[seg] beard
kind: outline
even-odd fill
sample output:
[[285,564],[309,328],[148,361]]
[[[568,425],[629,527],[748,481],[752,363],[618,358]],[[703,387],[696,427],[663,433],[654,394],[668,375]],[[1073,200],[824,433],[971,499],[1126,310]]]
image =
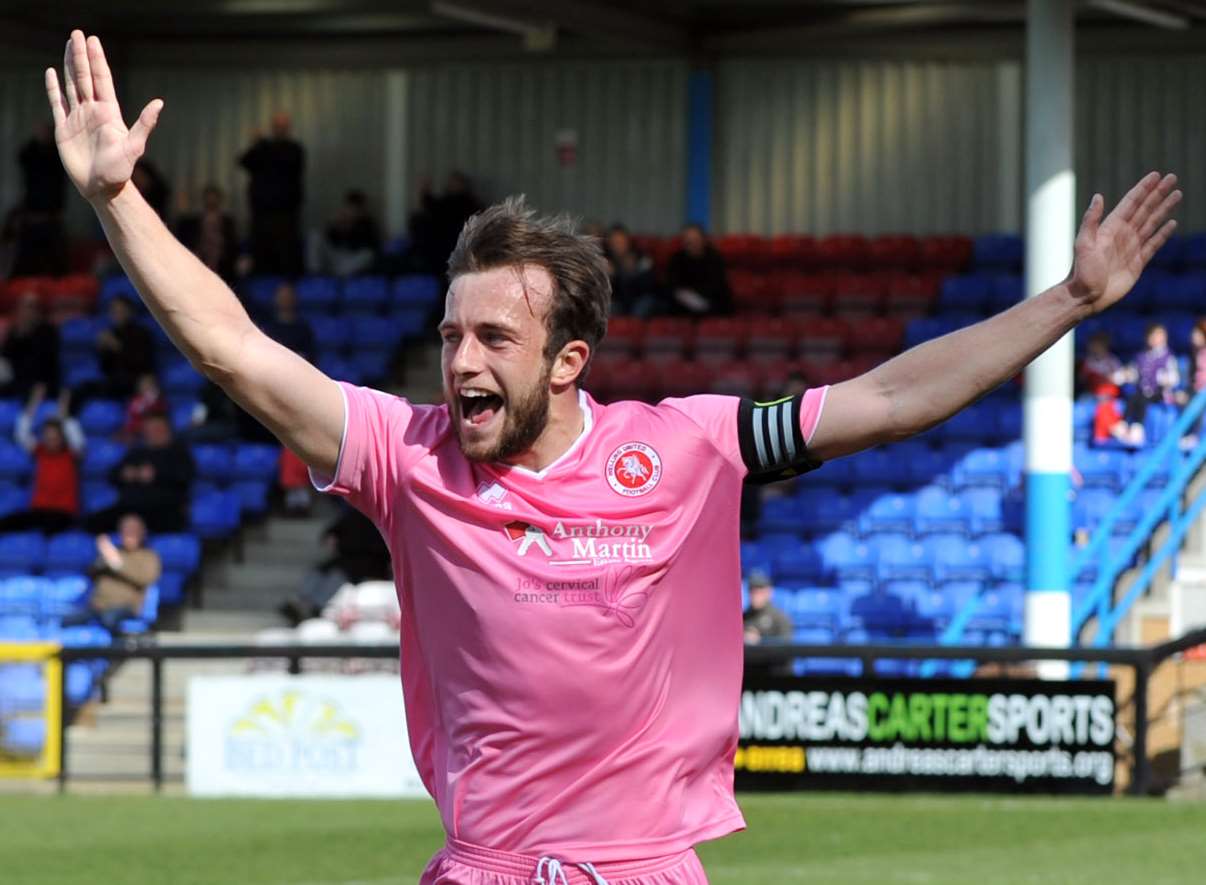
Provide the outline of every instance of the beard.
[[540,376],[533,385],[506,403],[503,426],[494,442],[468,443],[461,432],[459,400],[457,404],[457,422],[458,442],[466,459],[476,462],[493,462],[506,461],[529,449],[539,438],[547,426],[550,404],[549,385],[552,367],[550,362],[544,366]]

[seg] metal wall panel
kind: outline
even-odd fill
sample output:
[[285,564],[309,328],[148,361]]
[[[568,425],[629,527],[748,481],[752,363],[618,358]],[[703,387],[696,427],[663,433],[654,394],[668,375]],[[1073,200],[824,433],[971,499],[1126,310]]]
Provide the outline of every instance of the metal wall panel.
[[[513,193],[526,193],[531,203],[543,211],[567,211],[606,224],[618,220],[639,231],[672,231],[682,223],[685,197],[687,70],[686,62],[644,61],[457,65],[415,68],[410,82],[409,143],[407,166],[411,182],[430,174],[439,188],[448,172],[460,168],[473,178],[483,199],[493,201]],[[568,129],[577,135],[577,158],[571,166],[559,163],[556,148],[557,133]]]
[[164,173],[173,188],[173,202],[186,196],[195,208],[201,187],[213,181],[226,191],[229,205],[239,219],[245,219],[247,174],[237,165],[237,157],[250,143],[252,130],[268,131],[271,115],[279,109],[291,112],[294,135],[307,151],[304,221],[307,227],[321,226],[333,214],[347,188],[364,189],[377,216],[383,216],[382,196],[385,171],[385,72],[284,69],[227,71],[190,67],[133,68],[119,84],[125,114],[130,121],[153,96],[165,99],[164,111],[146,154]]
[[1014,63],[987,63],[859,60],[773,61],[733,60],[721,63],[719,76],[715,227],[722,231],[831,233],[843,231],[931,233],[953,231],[973,233],[995,230],[1014,212],[1003,198],[999,173],[1003,151],[1021,151],[1021,132],[1001,132],[1001,77]]
[[1140,176],[1154,169],[1176,172],[1186,197],[1177,213],[1181,232],[1206,230],[1206,93],[1206,58],[1179,55],[1168,58],[1109,58],[1096,56],[1083,60],[1078,67],[1076,152],[1078,203],[1086,207],[1094,190],[1104,193],[1108,205],[1117,200]]

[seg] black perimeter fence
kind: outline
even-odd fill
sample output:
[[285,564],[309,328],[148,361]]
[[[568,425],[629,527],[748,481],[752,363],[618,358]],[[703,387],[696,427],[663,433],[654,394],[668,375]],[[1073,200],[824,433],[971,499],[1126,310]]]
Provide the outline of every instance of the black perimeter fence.
[[[1152,788],[1152,772],[1148,752],[1148,683],[1154,670],[1171,657],[1206,643],[1206,627],[1159,645],[1134,648],[1068,648],[875,645],[847,646],[788,644],[746,646],[745,665],[766,666],[802,658],[859,659],[864,674],[873,674],[875,660],[969,660],[984,663],[1018,664],[1041,661],[1061,661],[1111,664],[1130,668],[1134,674],[1133,704],[1135,724],[1129,794],[1146,796]],[[163,785],[163,671],[166,663],[173,660],[231,659],[286,659],[289,673],[301,673],[304,659],[395,659],[399,653],[397,645],[256,645],[252,644],[206,645],[149,645],[135,641],[104,648],[64,648],[58,653],[62,663],[100,659],[112,662],[147,660],[151,667],[151,740],[149,778],[157,792]],[[70,774],[68,763],[66,678],[63,683],[60,745],[62,757],[58,778],[60,793],[66,789]]]

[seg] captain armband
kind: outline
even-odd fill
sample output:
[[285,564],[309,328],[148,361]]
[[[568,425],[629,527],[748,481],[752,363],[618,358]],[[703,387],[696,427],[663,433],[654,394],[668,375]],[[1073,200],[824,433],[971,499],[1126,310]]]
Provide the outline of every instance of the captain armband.
[[741,454],[748,471],[746,483],[761,484],[787,479],[818,468],[823,464],[809,453],[800,424],[801,395],[766,403],[759,403],[749,399],[741,399],[738,410],[738,434]]

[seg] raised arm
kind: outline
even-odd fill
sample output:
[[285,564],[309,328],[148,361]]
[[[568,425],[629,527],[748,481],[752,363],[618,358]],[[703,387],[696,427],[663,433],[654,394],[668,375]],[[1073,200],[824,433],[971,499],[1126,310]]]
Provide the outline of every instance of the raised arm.
[[164,105],[158,98],[147,105],[132,128],[125,127],[100,41],[73,30],[65,52],[63,89],[53,68],[44,74],[60,156],[71,180],[96,211],[115,254],[152,313],[190,362],[272,431],[287,446],[318,471],[330,476],[337,462],[344,421],[344,401],[337,384],[306,361],[260,332],[230,289],[174,238],[129,180],[139,157]]
[[1076,238],[1074,264],[1068,279],[1048,290],[982,322],[919,345],[863,375],[834,386],[827,395],[822,416],[809,446],[812,453],[822,460],[849,454],[875,445],[903,440],[943,421],[1014,376],[1083,319],[1113,305],[1129,291],[1152,256],[1169,239],[1177,224],[1168,217],[1181,198],[1174,175],[1161,176],[1153,172],[1140,181],[1103,221],[1103,196],[1094,195]]

